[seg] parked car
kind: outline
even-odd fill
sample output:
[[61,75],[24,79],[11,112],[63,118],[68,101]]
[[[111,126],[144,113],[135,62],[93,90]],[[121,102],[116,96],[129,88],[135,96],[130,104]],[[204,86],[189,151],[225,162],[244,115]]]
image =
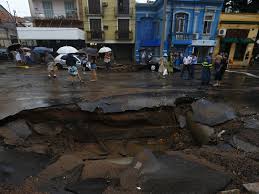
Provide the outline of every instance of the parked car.
[[[66,62],[65,58],[66,54],[59,54],[54,60],[55,63],[59,69],[64,69],[68,68],[66,64]],[[79,57],[75,55],[72,55],[76,58],[77,62],[76,60],[76,66],[79,67],[81,66],[81,61]]]
[[0,48],[0,60],[8,60],[9,59],[9,55],[7,49],[5,48]]
[[158,71],[159,67],[159,65],[160,57],[158,56],[152,56],[150,60],[147,62],[148,68],[149,69],[153,71]]

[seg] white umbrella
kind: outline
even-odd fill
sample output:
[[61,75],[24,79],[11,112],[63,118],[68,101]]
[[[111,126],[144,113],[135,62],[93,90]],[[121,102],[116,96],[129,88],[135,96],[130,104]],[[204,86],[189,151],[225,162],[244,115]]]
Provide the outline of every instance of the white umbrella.
[[111,52],[113,50],[111,48],[107,47],[102,47],[99,51],[99,53],[104,53]]
[[76,53],[79,51],[77,49],[71,46],[64,46],[60,48],[57,50],[58,55],[59,54],[67,54],[72,53]]

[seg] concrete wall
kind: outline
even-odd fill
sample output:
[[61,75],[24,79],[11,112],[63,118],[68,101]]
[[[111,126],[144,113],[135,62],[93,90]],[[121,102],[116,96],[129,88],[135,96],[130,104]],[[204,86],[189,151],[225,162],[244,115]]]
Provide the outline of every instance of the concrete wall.
[[[90,31],[90,24],[89,19],[92,18],[100,18],[102,21],[102,29],[104,25],[108,26],[108,30],[104,30],[105,36],[105,41],[104,39],[103,43],[135,43],[135,0],[130,0],[130,9],[133,9],[133,13],[132,17],[116,17],[115,13],[115,9],[117,6],[117,0],[101,0],[101,5],[103,1],[108,3],[108,7],[103,7],[103,11],[104,15],[103,16],[91,17],[86,16],[85,12],[85,8],[87,8],[88,4],[88,0],[84,0],[82,1],[84,13],[84,27],[85,31]],[[131,32],[132,30],[133,35],[133,39],[130,41],[119,41],[115,39],[115,32],[118,28],[118,19],[120,19],[121,18],[130,19],[130,24],[129,28]]]

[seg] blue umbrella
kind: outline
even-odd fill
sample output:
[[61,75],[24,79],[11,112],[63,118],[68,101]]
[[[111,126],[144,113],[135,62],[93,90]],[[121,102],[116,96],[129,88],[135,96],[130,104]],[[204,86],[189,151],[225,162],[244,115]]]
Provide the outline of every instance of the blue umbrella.
[[33,52],[42,54],[46,52],[53,52],[53,49],[45,47],[35,47],[33,50]]

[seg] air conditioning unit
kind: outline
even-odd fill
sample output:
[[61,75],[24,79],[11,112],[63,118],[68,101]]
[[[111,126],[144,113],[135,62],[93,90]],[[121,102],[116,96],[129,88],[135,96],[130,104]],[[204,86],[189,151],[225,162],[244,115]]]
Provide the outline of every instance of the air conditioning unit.
[[225,29],[219,29],[218,34],[218,36],[222,36],[222,37],[226,36],[226,34],[227,30]]
[[193,39],[196,40],[200,39],[199,38],[199,33],[194,33],[193,35]]
[[108,2],[102,2],[102,7],[108,7]]

